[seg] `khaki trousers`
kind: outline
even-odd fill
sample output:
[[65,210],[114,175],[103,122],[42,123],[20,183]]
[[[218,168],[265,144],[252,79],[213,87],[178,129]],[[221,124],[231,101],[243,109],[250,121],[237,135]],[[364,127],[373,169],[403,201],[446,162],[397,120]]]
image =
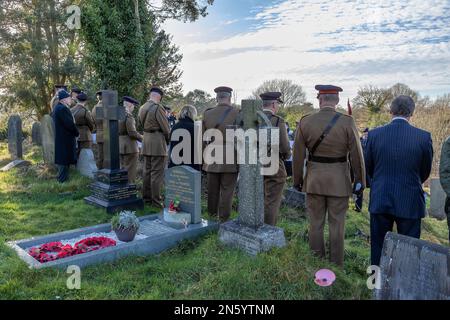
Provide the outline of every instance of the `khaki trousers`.
[[163,187],[164,181],[164,173],[167,156],[145,156],[144,159],[143,182],[143,198],[145,202],[150,203],[154,206],[159,208],[163,208],[161,193]]
[[312,251],[321,257],[325,257],[324,228],[327,212],[328,212],[329,231],[330,251],[330,261],[340,266],[343,266],[344,256],[344,245],[345,219],[349,204],[348,206],[349,198],[347,197],[333,197],[311,194],[307,194],[307,212],[310,218],[309,241],[310,247]]
[[237,181],[238,173],[213,173],[207,172],[208,196],[208,211],[211,216],[218,216],[220,221],[224,222],[228,220],[231,214],[233,197]]
[[136,179],[137,171],[137,166],[139,153],[133,153],[131,154],[121,154],[120,156],[121,168],[127,170],[128,174],[128,181],[130,184],[134,184]]
[[98,170],[100,170],[104,168],[104,156],[103,143],[97,143],[97,166]]
[[286,177],[266,176],[264,179],[264,220],[265,224],[274,226],[276,225],[284,187],[286,181]]

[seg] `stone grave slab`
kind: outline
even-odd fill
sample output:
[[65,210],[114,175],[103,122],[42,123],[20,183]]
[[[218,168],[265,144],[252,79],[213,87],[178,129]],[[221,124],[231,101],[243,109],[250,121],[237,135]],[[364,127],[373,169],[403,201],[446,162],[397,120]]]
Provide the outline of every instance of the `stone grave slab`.
[[26,167],[31,165],[32,164],[28,161],[18,159],[20,160],[15,160],[11,162],[2,168],[1,167],[0,171],[4,172],[9,171],[14,168],[21,168]]
[[90,178],[93,179],[94,177],[95,172],[98,170],[93,152],[91,149],[82,149],[80,152],[77,163],[77,169],[80,173],[82,175]]
[[130,255],[145,256],[160,253],[175,246],[184,240],[193,240],[207,233],[218,229],[218,224],[214,222],[203,221],[198,224],[192,224],[183,229],[178,229],[172,228],[166,225],[159,219],[158,215],[151,215],[139,218],[142,224],[134,241],[127,243],[119,243],[115,246],[53,261],[45,263],[41,263],[28,254],[28,249],[32,247],[36,247],[48,242],[59,241],[63,241],[69,239],[89,237],[89,235],[97,233],[109,233],[112,231],[109,223],[44,236],[17,241],[8,242],[7,245],[14,249],[20,258],[28,264],[30,268],[38,269],[47,268],[66,268],[71,265],[78,265],[80,268],[101,263],[111,262]]
[[381,289],[374,291],[374,298],[378,300],[450,300],[450,248],[394,233],[388,233],[385,239],[380,263],[381,275]]
[[[168,168],[165,172],[165,208],[163,212],[164,221],[173,224],[178,224],[178,227],[184,227],[184,223],[180,222],[187,218],[189,223],[196,224],[201,222],[201,172],[198,171],[188,166],[175,166],[177,167]],[[169,213],[167,209],[172,201],[177,199],[180,201],[180,212],[176,214]]]
[[50,165],[54,165],[55,161],[55,133],[53,120],[50,115],[44,115],[41,121],[41,137],[43,152],[43,157],[45,164]]
[[22,121],[19,115],[12,115],[8,121],[8,148],[10,155],[13,160],[22,159],[23,155],[22,144],[23,137],[22,130]]
[[292,187],[289,188],[284,191],[284,198],[282,204],[285,206],[296,209],[300,209],[305,210],[306,208],[306,193],[301,192]]
[[32,126],[31,136],[32,138],[32,142],[33,144],[41,146],[42,145],[41,128],[41,123],[39,122],[35,122]]
[[443,220],[447,217],[445,212],[445,208],[446,194],[441,185],[440,179],[436,178],[432,178],[430,184],[430,194],[431,192],[430,200],[430,205],[429,214],[430,216],[439,220]]

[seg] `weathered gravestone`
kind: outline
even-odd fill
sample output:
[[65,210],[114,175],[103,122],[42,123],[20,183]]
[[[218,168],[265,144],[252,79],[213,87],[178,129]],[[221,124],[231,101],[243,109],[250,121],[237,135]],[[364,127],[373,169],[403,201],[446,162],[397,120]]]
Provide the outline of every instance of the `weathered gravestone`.
[[380,263],[381,275],[380,289],[376,289],[374,293],[375,299],[382,300],[450,300],[450,248],[394,233],[388,233],[385,239]]
[[443,220],[446,219],[445,206],[446,194],[441,185],[440,179],[436,178],[431,179],[430,188],[431,197],[430,198],[430,204],[429,215],[439,220]]
[[286,189],[284,193],[283,205],[287,206],[288,207],[296,209],[305,210],[306,208],[306,193],[301,192],[292,187]]
[[[193,224],[201,223],[201,173],[188,166],[175,166],[177,167],[168,168],[165,173],[165,207],[163,211],[163,220],[172,226],[180,228],[185,226],[186,223]],[[180,202],[180,213],[170,213],[168,209],[171,202],[177,200]]]
[[92,195],[84,199],[89,204],[104,208],[110,213],[126,209],[140,209],[144,207],[142,199],[138,198],[136,185],[128,183],[128,174],[126,170],[120,169],[119,146],[119,132],[118,121],[125,119],[125,111],[124,107],[118,105],[118,96],[116,91],[104,90],[102,94],[103,107],[97,107],[97,118],[103,119],[104,135],[104,165],[105,169],[95,172],[95,182],[90,186]]
[[44,115],[41,121],[41,139],[43,151],[43,156],[44,162],[48,165],[55,165],[55,133],[53,118],[49,115]]
[[[241,151],[245,152],[245,163],[240,165],[239,170],[238,192],[239,206],[239,218],[221,225],[219,233],[220,240],[227,245],[241,249],[251,255],[255,255],[261,252],[269,250],[274,247],[283,247],[286,243],[283,229],[264,224],[264,201],[263,178],[261,174],[261,165],[258,157],[255,165],[250,160],[250,150],[256,150],[257,146],[257,141],[252,141],[246,139],[244,149]],[[244,131],[258,129],[260,122],[260,117],[265,117],[261,111],[260,102],[252,100],[243,100],[241,112],[242,122]],[[266,117],[265,122],[270,123]]]
[[42,145],[41,130],[41,123],[39,122],[34,122],[32,126],[32,130],[31,134],[32,138],[32,142],[33,144],[41,146]]
[[80,173],[82,175],[93,179],[95,176],[95,172],[98,170],[95,159],[92,149],[82,149],[78,157],[77,165],[77,169]]
[[13,160],[20,159],[23,157],[22,146],[23,137],[22,132],[22,121],[19,115],[12,115],[8,121],[8,148],[10,155]]

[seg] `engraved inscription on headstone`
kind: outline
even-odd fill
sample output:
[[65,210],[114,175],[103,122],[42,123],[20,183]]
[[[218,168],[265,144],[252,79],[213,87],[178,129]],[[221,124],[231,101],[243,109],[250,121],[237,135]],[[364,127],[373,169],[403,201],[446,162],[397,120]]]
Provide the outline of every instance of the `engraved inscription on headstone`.
[[187,166],[176,166],[166,170],[165,175],[165,207],[167,208],[172,200],[178,199],[180,202],[180,208],[182,212],[187,213],[191,215],[191,223],[201,223],[201,173]]
[[394,233],[388,233],[384,243],[380,265],[381,271],[381,289],[375,291],[375,298],[381,300],[450,300],[450,248]]

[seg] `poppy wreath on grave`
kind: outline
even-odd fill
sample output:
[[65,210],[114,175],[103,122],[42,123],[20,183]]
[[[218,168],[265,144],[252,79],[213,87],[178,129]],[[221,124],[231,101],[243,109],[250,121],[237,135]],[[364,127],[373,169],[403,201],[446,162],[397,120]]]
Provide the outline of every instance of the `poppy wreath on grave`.
[[93,251],[117,245],[115,240],[105,237],[91,237],[78,241],[73,247],[69,244],[64,245],[60,242],[52,242],[44,244],[38,247],[34,247],[29,250],[29,254],[39,262],[44,263],[68,257]]

